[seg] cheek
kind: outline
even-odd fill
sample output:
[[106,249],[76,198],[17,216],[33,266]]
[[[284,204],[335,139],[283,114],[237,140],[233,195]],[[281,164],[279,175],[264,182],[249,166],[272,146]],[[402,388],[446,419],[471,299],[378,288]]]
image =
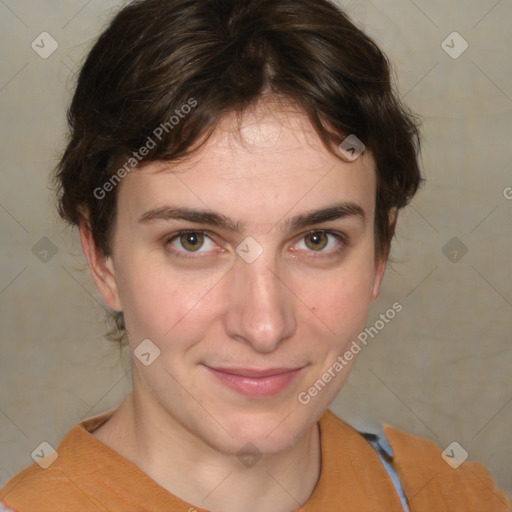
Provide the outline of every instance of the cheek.
[[336,288],[336,283],[332,283],[332,288],[325,301],[324,314],[325,320],[335,334],[338,340],[344,341],[358,334],[364,327],[369,312],[371,292],[366,286],[363,288],[358,287],[353,284],[346,281],[340,281]]
[[312,281],[304,279],[299,287],[299,295],[305,304],[309,306],[312,314],[304,317],[310,325],[311,335],[315,328],[321,327],[322,331],[327,334],[327,339],[331,341],[325,345],[327,350],[340,350],[364,329],[367,319],[372,297],[374,277],[374,271],[373,262],[361,258],[353,265],[348,265],[339,269],[321,280]]
[[214,273],[191,276],[157,263],[149,264],[151,258],[144,258],[144,261],[127,262],[118,273],[118,283],[126,324],[130,339],[135,344],[146,337],[165,344],[168,338],[175,338],[178,332],[180,340],[194,338],[194,331],[200,328],[199,317],[213,314],[210,303],[212,299],[208,291],[214,289],[216,282],[223,277]]

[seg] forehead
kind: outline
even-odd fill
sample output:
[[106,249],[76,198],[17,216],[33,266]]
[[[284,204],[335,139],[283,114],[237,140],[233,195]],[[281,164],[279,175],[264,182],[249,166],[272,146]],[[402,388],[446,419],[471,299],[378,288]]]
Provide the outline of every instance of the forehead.
[[354,162],[343,161],[325,147],[304,112],[290,104],[277,104],[273,102],[263,102],[239,116],[233,113],[224,117],[206,143],[186,160],[178,162],[152,162],[131,173],[120,184],[118,205],[120,214],[128,213],[133,220],[148,209],[177,203],[181,206],[199,206],[229,213],[250,212],[264,222],[263,207],[269,215],[284,217],[287,212],[310,209],[342,201],[359,202],[369,218],[373,216],[375,204],[376,180],[373,157],[367,151]]

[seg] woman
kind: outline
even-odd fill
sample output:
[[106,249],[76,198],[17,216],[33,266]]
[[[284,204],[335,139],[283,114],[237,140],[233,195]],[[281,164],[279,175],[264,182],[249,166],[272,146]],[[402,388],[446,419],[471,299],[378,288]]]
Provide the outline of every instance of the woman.
[[346,380],[364,343],[364,328],[371,302],[378,296],[399,210],[413,197],[421,181],[417,159],[419,143],[417,126],[393,92],[387,60],[377,46],[328,0],[140,0],[123,7],[97,41],[82,68],[69,113],[71,137],[57,170],[60,216],[80,229],[82,246],[98,291],[117,321],[120,336],[133,352],[133,392],[114,410],[76,425],[55,449],[43,445],[37,462],[8,481],[0,496],[5,506],[18,511],[264,511],[510,511],[510,502],[481,464],[457,461],[448,464],[433,443],[387,426],[381,438],[357,432],[327,409]]

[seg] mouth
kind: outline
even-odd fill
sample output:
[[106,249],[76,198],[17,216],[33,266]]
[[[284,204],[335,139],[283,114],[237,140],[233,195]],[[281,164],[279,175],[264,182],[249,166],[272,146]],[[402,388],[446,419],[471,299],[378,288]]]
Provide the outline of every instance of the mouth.
[[205,366],[210,373],[224,385],[246,396],[253,397],[266,397],[275,395],[279,393],[289,386],[303,371],[306,367],[257,369],[245,368],[216,368]]

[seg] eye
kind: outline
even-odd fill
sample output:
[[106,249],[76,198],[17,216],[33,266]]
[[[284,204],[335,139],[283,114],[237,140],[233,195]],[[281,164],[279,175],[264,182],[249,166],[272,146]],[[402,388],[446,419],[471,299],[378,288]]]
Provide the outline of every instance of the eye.
[[[171,245],[174,255],[180,257],[195,257],[193,256],[187,256],[197,253],[206,253],[210,252],[216,248],[215,242],[205,232],[199,231],[188,230],[170,235],[165,239],[165,246]],[[318,230],[306,233],[295,247],[294,250],[300,250],[312,253],[326,254],[325,256],[333,256],[342,251],[346,245],[346,238],[344,235],[328,231]]]
[[296,248],[300,250],[305,250],[309,252],[324,253],[336,253],[341,251],[345,246],[346,238],[340,234],[321,230],[319,231],[312,231],[304,235]]
[[181,253],[204,253],[215,248],[215,244],[211,238],[203,232],[199,231],[183,231],[169,236],[166,240],[166,245],[171,244],[176,251],[176,255],[181,256]]

